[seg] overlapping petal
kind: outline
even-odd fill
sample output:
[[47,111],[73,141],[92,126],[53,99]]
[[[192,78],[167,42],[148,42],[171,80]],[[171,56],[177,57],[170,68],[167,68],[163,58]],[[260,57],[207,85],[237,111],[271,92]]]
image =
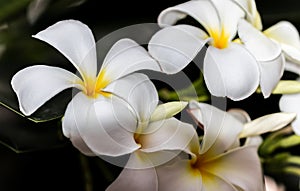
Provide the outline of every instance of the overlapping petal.
[[139,73],[134,73],[118,80],[113,82],[106,87],[103,91],[109,92],[119,97],[127,102],[131,107],[139,122],[143,122],[148,123],[152,114],[156,107],[158,103],[158,95],[155,87],[148,77],[146,75]]
[[139,137],[141,143],[142,141],[142,146],[141,150],[145,152],[153,152],[163,150],[174,150],[185,151],[188,153],[195,153],[199,152],[199,147],[198,138],[195,130],[193,126],[189,124],[180,121],[174,118],[169,118],[171,119],[166,119],[162,121],[153,122],[149,124],[147,131],[151,132],[153,128],[154,130],[152,133],[144,134]]
[[290,23],[291,22],[286,21],[282,21],[278,23],[265,30],[264,33],[267,36],[271,39],[279,43],[280,44],[283,51],[288,59],[299,64],[300,64],[300,39],[299,34],[295,26]]
[[238,30],[239,36],[245,45],[248,50],[252,53],[259,63],[260,70],[261,74],[260,79],[260,84],[262,92],[265,97],[269,97],[272,91],[276,86],[283,74],[285,62],[285,60],[282,54],[281,47],[276,43],[272,41],[268,38],[261,32],[256,29],[244,20],[239,21],[239,28]]
[[161,12],[158,18],[158,24],[163,27],[175,24],[178,20],[185,18],[188,15],[192,17],[204,26],[204,27],[207,31],[213,28],[218,31],[222,30],[221,29],[220,16],[218,11],[216,7],[212,1],[210,0],[198,0],[194,1],[189,1],[166,9]]
[[238,138],[239,133],[243,130],[243,124],[232,116],[223,111],[212,106],[204,103],[199,103],[192,101],[189,105],[190,111],[194,118],[200,122],[204,127],[204,137],[202,143],[201,150],[200,154],[205,154],[205,158],[209,158],[213,156],[216,156],[226,151],[235,143]]
[[192,26],[186,25],[178,25],[164,28],[153,35],[149,43],[148,48],[150,54],[154,58],[160,63],[161,68],[164,73],[171,74],[177,73],[189,64],[195,57],[209,39],[207,39],[208,36],[202,30]]
[[218,177],[220,177],[227,182],[237,186],[243,190],[263,190],[263,181],[260,161],[257,152],[257,146],[244,146],[246,147],[241,147],[223,154],[213,159],[204,162],[204,170]]
[[203,184],[202,183],[202,178],[201,173],[196,171],[198,170],[192,168],[191,165],[190,161],[186,160],[180,160],[180,159],[173,163],[174,164],[160,166],[157,168],[158,180],[159,190],[168,191],[177,191],[181,190],[196,191],[202,191]]
[[258,65],[256,60],[243,46],[238,44],[233,43],[225,49],[218,49],[210,46],[208,49],[204,59],[204,78],[207,86],[212,95],[223,97],[227,96],[233,100],[240,100],[245,98],[249,96],[254,93],[258,86],[260,74]]
[[67,20],[63,21],[60,21],[35,35],[32,36],[49,44],[55,48],[63,54],[76,68],[80,73],[83,78],[86,78],[88,74],[90,77],[95,77],[97,70],[97,60],[96,53],[95,40],[91,31],[89,27],[79,21],[71,20]]
[[124,168],[118,177],[106,190],[109,191],[117,191],[121,190],[128,191],[138,190],[149,191],[158,191],[158,184],[157,175],[155,169],[156,168],[138,169],[134,169]]
[[134,41],[130,39],[125,38],[118,41],[114,44],[104,59],[102,67],[100,72],[104,71],[103,75],[102,77],[111,81],[115,80],[126,75],[134,72],[140,70],[146,69],[148,70],[161,71],[159,64],[153,59],[145,49]]
[[[97,155],[102,155],[117,156],[126,154],[134,151],[140,147],[134,142],[133,133],[126,130],[130,127],[135,129],[137,124],[136,119],[131,112],[128,112],[127,105],[121,100],[115,97],[109,99],[102,97],[96,100],[87,98],[83,93],[78,93],[69,104],[63,119],[63,128],[66,136],[71,136],[78,131],[85,144]],[[126,129],[124,126],[126,123]]]
[[70,72],[61,68],[41,65],[34,66],[28,67],[20,71],[13,76],[11,83],[13,89],[18,97],[19,105],[21,112],[26,115],[30,115],[38,109],[42,105],[58,93],[68,88],[72,87],[76,87],[82,90],[82,87],[76,83],[81,81],[77,76]]

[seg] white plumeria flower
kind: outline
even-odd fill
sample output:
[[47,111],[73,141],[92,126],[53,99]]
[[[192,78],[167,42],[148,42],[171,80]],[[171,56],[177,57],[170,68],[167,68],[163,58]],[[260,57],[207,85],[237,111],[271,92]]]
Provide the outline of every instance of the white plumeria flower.
[[[164,28],[156,33],[152,38],[149,43],[148,49],[150,54],[161,63],[169,67],[164,70],[170,73],[174,73],[183,68],[194,59],[197,54],[206,43],[210,44],[205,55],[203,68],[205,82],[211,94],[222,97],[226,96],[234,100],[241,100],[251,95],[258,87],[260,74],[258,64],[253,55],[242,45],[238,43],[232,42],[237,32],[237,25],[239,20],[245,16],[244,11],[232,1],[216,0],[194,0],[168,8],[161,12],[158,19],[158,24]],[[181,25],[169,26],[174,24],[179,20],[187,16],[191,16],[203,26],[206,31],[196,27],[188,25]]]
[[[67,107],[62,123],[63,132],[81,152],[87,154],[120,155],[129,153],[139,148],[132,136],[131,139],[122,139],[122,137],[130,135],[134,132],[137,125],[135,113],[138,107],[148,108],[147,112],[152,110],[149,105],[139,105],[139,100],[144,99],[144,94],[157,94],[149,91],[156,91],[148,78],[144,75],[132,72],[143,69],[147,69],[160,71],[160,67],[157,62],[150,57],[146,50],[130,39],[122,39],[115,43],[106,56],[97,75],[97,60],[95,42],[93,35],[89,28],[81,22],[72,20],[66,20],[55,24],[33,36],[34,37],[48,43],[58,50],[71,62],[80,73],[80,77],[68,71],[61,68],[42,65],[31,66],[24,69],[15,74],[11,82],[13,88],[17,95],[19,103],[20,109],[25,115],[30,115],[34,112],[47,101],[58,93],[67,88],[74,87],[80,90],[73,98]],[[128,99],[134,100],[129,105]],[[112,88],[117,86],[120,89]],[[117,85],[122,83],[122,87]],[[130,92],[135,92],[135,94],[130,94]],[[128,97],[121,97],[124,95]],[[154,96],[155,100],[158,98]]]
[[280,185],[277,184],[274,179],[268,176],[264,176],[265,184],[265,191],[285,191],[285,187],[284,186],[280,184]]
[[239,134],[243,128],[243,124],[230,115],[218,109],[206,104],[191,102],[190,107],[191,114],[204,126],[204,134],[202,142],[200,147],[198,139],[193,139],[191,143],[193,150],[190,150],[191,159],[178,158],[174,163],[157,167],[157,170],[159,190],[170,191],[179,191],[183,190],[190,191],[219,190],[226,191],[241,190],[250,191],[254,190],[259,191],[263,191],[263,181],[261,165],[257,152],[259,141],[248,141],[246,145],[239,146]]

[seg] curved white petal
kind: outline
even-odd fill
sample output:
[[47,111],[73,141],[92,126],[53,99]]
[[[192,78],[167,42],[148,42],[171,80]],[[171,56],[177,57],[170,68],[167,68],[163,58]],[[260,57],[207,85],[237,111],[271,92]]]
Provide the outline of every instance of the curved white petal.
[[264,31],[264,34],[268,37],[281,44],[289,45],[299,49],[300,47],[300,39],[299,34],[295,26],[291,23],[287,21],[281,21],[274,25]]
[[140,190],[147,191],[158,191],[158,183],[157,176],[155,168],[139,169],[134,169],[124,168],[118,177],[106,190],[107,191],[121,191],[119,190],[126,191],[132,191],[136,190],[136,191]]
[[217,158],[212,159],[209,161],[205,161],[203,165],[204,170],[214,175],[219,177],[228,182],[238,187],[242,190],[263,190],[263,182],[261,164],[257,152],[257,146],[245,146],[228,152],[218,156]]
[[283,95],[280,100],[279,103],[280,110],[286,112],[292,112],[297,114],[297,118],[292,123],[292,127],[294,131],[297,135],[300,135],[300,107],[299,109],[300,101],[300,94],[291,94],[287,95]]
[[246,14],[246,18],[253,26],[259,30],[262,30],[263,27],[262,26],[261,18],[259,12],[257,10],[255,0],[232,0],[244,10]]
[[189,124],[181,122],[175,118],[172,118],[164,120],[150,123],[146,130],[147,134],[140,135],[139,139],[142,146],[141,150],[144,152],[154,152],[164,150],[173,150],[186,151],[187,153],[196,154],[199,152],[199,143],[197,134],[193,126]]
[[149,43],[148,48],[150,55],[159,62],[163,73],[173,74],[178,72],[188,65],[187,64],[191,62],[209,39],[207,38],[208,36],[201,30],[195,27],[186,25],[178,25],[164,28],[153,35]]
[[240,20],[238,27],[238,34],[240,38],[245,45],[246,48],[254,55],[256,59],[260,62],[270,61],[275,59],[278,58],[281,53],[281,48],[279,44],[271,40],[261,32],[255,28],[246,21],[244,20]]
[[197,170],[192,168],[189,160],[180,160],[179,158],[179,160],[170,165],[164,165],[157,167],[158,180],[159,190],[166,191],[180,191],[184,190],[191,191],[202,191],[203,184],[202,183],[202,178],[201,174]]
[[204,78],[209,91],[212,95],[223,97],[227,96],[229,98],[233,100],[241,100],[246,98],[250,96],[257,89],[259,82],[259,68],[256,59],[241,45],[235,43],[231,43],[230,46],[224,49],[218,49],[210,46],[207,51],[204,60]]
[[158,103],[158,96],[156,88],[147,76],[143,74],[139,73],[135,73],[115,81],[110,84],[103,90],[107,92],[110,92],[126,101],[130,105],[134,111],[140,123],[147,122],[151,119],[150,118]]
[[260,72],[261,72],[260,79],[260,85],[263,96],[266,98],[270,96],[273,90],[277,85],[281,78],[283,74],[285,66],[285,59],[283,55],[281,54],[275,59],[270,61],[264,62],[259,62]]
[[281,44],[282,49],[286,58],[291,61],[295,63],[296,64],[300,65],[300,48],[296,48],[292,46],[284,44]]
[[189,105],[190,111],[194,118],[200,122],[204,127],[204,135],[201,147],[201,154],[205,154],[205,159],[223,153],[229,149],[232,145],[236,143],[239,134],[243,128],[243,124],[239,121],[229,114],[219,109],[207,104],[199,103],[192,101]]
[[198,1],[189,1],[166,9],[161,12],[158,18],[158,24],[163,27],[175,24],[177,21],[187,16],[191,16],[192,17],[196,20],[202,25],[203,25],[206,30],[214,29],[218,31],[222,30],[221,29],[221,19],[218,11],[212,1],[208,0],[200,0],[202,1],[196,0]]
[[23,69],[14,75],[11,81],[12,87],[18,97],[19,105],[21,112],[28,116],[34,112],[47,101],[58,93],[65,89],[72,87],[82,88],[79,84],[75,84],[81,81],[77,76],[70,72],[66,70],[57,67],[53,67],[41,65],[36,65]]
[[104,71],[102,78],[112,81],[131,73],[140,70],[146,69],[148,70],[161,71],[159,64],[153,59],[145,49],[134,41],[130,39],[121,39],[114,44],[104,59],[102,67],[100,71]]
[[109,98],[99,97],[97,100],[89,98],[82,93],[78,93],[72,100],[67,108],[63,122],[63,128],[66,136],[74,134],[78,131],[81,137],[86,144],[95,154],[99,155],[118,156],[130,153],[138,149],[139,147],[134,140],[133,133],[127,131],[126,129],[132,128],[132,132],[136,127],[136,120],[128,109],[125,103],[117,98],[113,97]]
[[296,114],[292,113],[273,113],[275,114],[271,114],[263,116],[245,124],[243,130],[240,135],[241,138],[252,136],[256,136],[264,133],[269,132],[275,131],[287,126],[290,123],[296,118]]
[[251,121],[251,119],[248,113],[245,111],[241,109],[234,108],[227,111],[230,114],[242,123],[244,124]]
[[66,20],[58,22],[33,36],[33,37],[48,43],[62,53],[76,68],[80,73],[83,78],[86,78],[86,75],[88,75],[95,78],[97,70],[97,62],[95,42],[93,35],[90,29],[84,24],[79,21],[71,20]]
[[161,120],[165,119],[170,118],[182,111],[186,106],[187,106],[188,102],[180,101],[171,101],[173,102],[169,102],[162,104],[158,105],[151,115],[150,122],[158,121]]

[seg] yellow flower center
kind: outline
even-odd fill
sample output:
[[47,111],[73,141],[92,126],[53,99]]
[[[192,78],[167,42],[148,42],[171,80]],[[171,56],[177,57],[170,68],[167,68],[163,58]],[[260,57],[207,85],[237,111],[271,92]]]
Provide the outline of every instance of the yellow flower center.
[[229,43],[229,38],[230,36],[225,32],[224,28],[222,28],[221,32],[220,32],[216,30],[214,30],[208,31],[210,35],[210,36],[213,40],[212,42],[212,46],[217,47],[215,48],[223,49],[227,47],[228,47]]
[[95,78],[87,77],[86,77],[82,85],[85,87],[84,93],[89,97],[93,98],[97,98],[100,95],[107,97],[108,97],[112,94],[111,93],[103,91],[103,87],[104,89],[110,82],[110,81],[104,78],[105,71],[101,71],[98,75],[96,79]]

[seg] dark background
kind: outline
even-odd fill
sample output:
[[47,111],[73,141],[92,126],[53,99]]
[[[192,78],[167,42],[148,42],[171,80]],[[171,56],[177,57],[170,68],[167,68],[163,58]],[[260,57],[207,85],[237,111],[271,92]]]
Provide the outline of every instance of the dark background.
[[[104,190],[117,175],[121,169],[106,163],[95,157],[86,157],[80,154],[61,133],[60,120],[37,124],[13,112],[5,107],[1,106],[0,111],[0,163],[0,191],[34,190],[83,190],[87,191]],[[10,102],[12,97],[16,100],[10,88],[9,83],[12,75],[20,69],[32,64],[43,63],[51,65],[61,65],[68,68],[69,62],[54,50],[43,44],[34,40],[30,36],[42,30],[60,20],[69,19],[77,19],[88,25],[95,34],[97,40],[113,31],[126,26],[141,23],[155,23],[158,15],[165,8],[184,2],[179,0],[125,1],[104,1],[88,0],[79,6],[67,7],[72,1],[63,2],[56,0],[52,0],[45,11],[34,24],[29,24],[25,17],[29,0],[27,0],[17,8],[7,11],[7,16],[0,15],[0,22],[10,26],[0,34],[0,42],[7,43],[7,49],[0,61],[0,93],[4,102]],[[300,0],[257,0],[257,7],[261,14],[265,28],[272,25],[281,20],[288,20],[300,28]],[[228,107],[240,107],[246,110],[253,118],[278,111],[278,101],[281,96],[273,96],[265,101],[258,93],[241,102],[233,102],[228,100]],[[294,176],[278,177],[287,183],[288,190],[295,190],[298,183]],[[0,7],[5,7],[18,1],[0,0]],[[286,75],[288,79],[292,75]]]

